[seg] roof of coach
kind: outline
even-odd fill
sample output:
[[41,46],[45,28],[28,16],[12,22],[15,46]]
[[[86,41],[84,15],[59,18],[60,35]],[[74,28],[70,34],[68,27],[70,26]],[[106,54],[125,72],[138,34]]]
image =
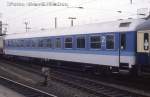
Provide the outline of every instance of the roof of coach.
[[67,35],[84,34],[96,33],[113,32],[120,32],[131,31],[135,31],[137,26],[138,25],[144,22],[144,19],[130,19],[126,20],[121,20],[109,22],[104,22],[100,23],[90,24],[78,26],[71,27],[65,28],[59,28],[55,29],[45,32],[35,32],[15,34],[12,34],[6,35],[5,39],[9,39],[24,38],[39,37],[54,36]]
[[150,19],[147,20],[143,23],[141,25],[137,26],[137,30],[150,30]]

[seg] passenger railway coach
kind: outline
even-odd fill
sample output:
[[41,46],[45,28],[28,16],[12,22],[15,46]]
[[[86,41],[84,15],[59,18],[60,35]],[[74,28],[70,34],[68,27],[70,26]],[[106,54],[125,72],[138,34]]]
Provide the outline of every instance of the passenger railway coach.
[[[11,34],[6,36],[5,39],[5,50],[4,50],[6,55],[25,57],[27,58],[34,59],[34,58],[48,61],[53,60],[57,60],[60,64],[63,62],[74,63],[74,66],[77,66],[77,64],[82,64],[83,67],[88,67],[90,66],[93,70],[94,71],[98,71],[100,72],[105,70],[118,71],[123,70],[130,71],[134,70],[135,72],[141,65],[139,67],[138,62],[142,63],[141,62],[143,61],[137,61],[137,59],[141,59],[142,55],[146,57],[148,55],[142,52],[150,52],[149,51],[149,46],[145,46],[143,50],[142,46],[143,48],[143,41],[146,42],[145,41],[149,42],[149,36],[147,36],[146,32],[140,31],[139,31],[137,35],[137,27],[145,21],[144,19],[130,19],[126,20],[123,20],[110,22],[106,22],[94,24],[90,24],[81,26],[77,26],[66,28],[55,29],[48,32],[35,32],[29,33]],[[145,39],[141,41],[138,39],[142,39],[143,35]],[[68,64],[68,66],[73,66],[72,64]],[[138,53],[136,52],[141,52],[141,53],[136,54]],[[146,60],[150,60],[148,59],[143,59]],[[138,45],[138,50],[137,48]],[[77,68],[80,69],[82,68]]]

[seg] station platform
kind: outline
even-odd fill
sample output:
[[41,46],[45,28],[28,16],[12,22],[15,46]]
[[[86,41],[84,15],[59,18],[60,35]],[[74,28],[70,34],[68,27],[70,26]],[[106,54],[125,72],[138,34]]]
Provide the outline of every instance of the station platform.
[[22,95],[6,87],[2,85],[0,85],[0,97],[26,97]]

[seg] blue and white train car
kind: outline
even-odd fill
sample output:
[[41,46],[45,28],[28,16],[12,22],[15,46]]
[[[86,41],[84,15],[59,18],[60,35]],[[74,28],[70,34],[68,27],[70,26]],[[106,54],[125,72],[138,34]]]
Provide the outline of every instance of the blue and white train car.
[[96,68],[107,67],[111,70],[129,70],[136,66],[136,62],[137,40],[137,33],[136,29],[138,25],[142,24],[145,20],[143,19],[129,19],[125,20],[122,20],[116,21],[91,24],[81,26],[77,26],[66,28],[60,28],[56,29],[46,32],[38,32],[26,33],[14,34],[6,35],[5,38],[5,50],[4,50],[6,55],[35,58],[50,60],[56,60],[66,62],[80,63],[85,65],[96,66]]

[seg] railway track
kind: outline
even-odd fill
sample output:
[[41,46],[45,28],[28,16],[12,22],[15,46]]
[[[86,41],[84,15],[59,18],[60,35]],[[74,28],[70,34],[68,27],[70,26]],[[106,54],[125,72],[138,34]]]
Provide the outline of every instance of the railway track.
[[150,97],[150,94],[145,93],[144,91],[140,91],[136,90],[121,86],[108,83],[98,81],[98,82],[96,81],[81,77],[72,75],[69,74],[56,71],[53,71],[52,76],[51,74],[52,79],[63,82],[63,83],[71,85],[80,89],[85,90],[101,97]]
[[0,84],[4,85],[4,86],[17,92],[25,96],[26,97],[58,97],[56,96],[45,92],[31,87],[20,83],[14,81],[4,77],[0,76]]
[[[60,81],[61,82],[80,89],[83,90],[87,91],[98,96],[103,97],[150,97],[150,94],[148,93],[137,89],[137,90],[126,87],[119,85],[109,83],[101,81],[97,81],[89,79],[90,78],[83,77],[76,75],[73,74],[68,72],[65,72],[57,70],[52,70],[52,71],[50,76],[52,80]],[[24,69],[30,71],[28,72],[32,72],[35,73],[40,74],[37,70],[37,73],[35,69],[33,71],[30,67],[29,70],[28,69],[28,67],[25,67]],[[19,67],[23,69],[23,68],[23,66],[19,65]],[[14,66],[18,66],[17,64]]]

